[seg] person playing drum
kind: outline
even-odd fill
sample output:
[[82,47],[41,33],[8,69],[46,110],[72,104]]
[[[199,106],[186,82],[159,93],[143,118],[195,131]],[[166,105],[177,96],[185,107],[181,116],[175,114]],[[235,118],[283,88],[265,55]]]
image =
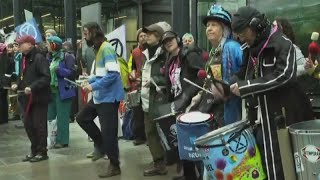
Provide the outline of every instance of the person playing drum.
[[[197,75],[199,71],[204,69],[204,61],[200,59],[202,59],[202,53],[198,51],[193,51],[191,48],[187,51],[183,51],[183,46],[182,42],[180,38],[174,31],[168,31],[163,34],[162,39],[162,44],[164,48],[169,54],[168,58],[166,62],[165,70],[165,74],[167,82],[167,90],[169,97],[169,102],[173,102],[172,106],[175,112],[185,112],[186,108],[190,103],[193,96],[199,91],[197,87],[190,85],[182,79],[186,78],[201,86],[203,85],[203,80],[199,79]],[[183,161],[184,175],[186,179],[196,179],[195,164],[191,161],[187,161]]]
[[[211,88],[214,95],[214,97],[209,94],[202,95],[201,99],[207,102],[207,107],[211,106],[212,108],[208,109],[208,112],[212,113],[213,111],[216,120],[221,123],[225,125],[230,124],[237,121],[241,119],[241,98],[233,96],[226,98],[223,94],[221,84],[217,83],[214,84],[209,82],[211,77],[222,82],[226,84],[231,84],[236,74],[239,70],[242,63],[242,58],[243,54],[240,48],[240,44],[232,39],[231,26],[231,16],[229,12],[219,5],[212,5],[206,16],[203,20],[203,22],[206,27],[206,34],[208,39],[212,46],[209,55],[209,61],[207,62],[205,67],[206,73],[210,78],[206,78],[205,88]],[[224,101],[224,103],[219,103],[222,105],[214,105],[219,99]],[[213,99],[212,103],[206,99]],[[201,109],[201,102],[199,108],[199,110],[203,112]],[[217,114],[222,114],[223,112],[223,117]]]
[[[252,7],[241,7],[234,15],[232,25],[233,30],[240,40],[248,45],[250,53],[250,58],[248,61],[245,73],[245,79],[238,80],[230,86],[230,91],[236,95],[247,100],[248,117],[251,122],[260,122],[256,129],[255,137],[259,148],[262,152],[264,167],[269,180],[285,180],[282,166],[277,133],[278,124],[277,119],[286,119],[282,123],[286,126],[298,122],[313,119],[312,107],[309,100],[296,81],[296,75],[297,67],[296,63],[295,50],[292,42],[279,31],[278,25],[272,26],[267,17]],[[251,114],[258,114],[253,119]]]

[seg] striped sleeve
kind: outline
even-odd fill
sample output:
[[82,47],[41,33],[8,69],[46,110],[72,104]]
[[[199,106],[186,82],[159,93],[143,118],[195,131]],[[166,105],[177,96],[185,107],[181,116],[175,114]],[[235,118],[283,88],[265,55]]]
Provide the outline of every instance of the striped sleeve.
[[104,55],[103,59],[104,65],[105,63],[105,67],[108,73],[110,71],[120,72],[120,68],[119,64],[117,60],[117,55],[115,51],[111,48],[110,47],[106,47],[104,50],[103,57]]
[[285,84],[289,81],[296,76],[296,63],[295,50],[291,41],[283,36],[279,40],[281,44],[279,42],[279,50],[276,49],[275,56],[274,70],[270,73],[256,79],[243,81],[238,81],[238,85],[240,92],[241,97],[245,97],[251,95],[268,91],[276,88],[281,86]]

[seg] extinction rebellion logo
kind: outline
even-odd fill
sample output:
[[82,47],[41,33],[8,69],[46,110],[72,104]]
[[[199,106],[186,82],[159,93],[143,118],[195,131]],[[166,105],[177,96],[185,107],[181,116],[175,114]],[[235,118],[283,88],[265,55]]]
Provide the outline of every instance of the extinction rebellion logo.
[[320,147],[317,147],[313,145],[309,145],[305,146],[301,151],[302,151],[302,154],[309,162],[314,163],[315,163],[320,160]]

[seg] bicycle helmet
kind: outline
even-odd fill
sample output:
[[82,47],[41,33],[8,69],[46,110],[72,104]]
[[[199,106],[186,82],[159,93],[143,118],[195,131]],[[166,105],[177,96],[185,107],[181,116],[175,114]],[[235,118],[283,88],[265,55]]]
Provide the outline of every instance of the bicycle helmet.
[[229,27],[231,27],[231,21],[232,19],[230,13],[227,11],[220,5],[214,4],[216,5],[212,5],[208,12],[206,17],[203,20],[203,24],[206,25],[209,20],[216,20],[222,22]]

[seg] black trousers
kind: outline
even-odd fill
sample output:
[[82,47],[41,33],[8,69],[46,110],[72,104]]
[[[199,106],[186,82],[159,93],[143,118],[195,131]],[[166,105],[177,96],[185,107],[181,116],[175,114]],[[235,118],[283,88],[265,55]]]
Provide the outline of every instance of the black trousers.
[[[203,172],[203,163],[200,161],[194,161],[182,160],[183,169],[184,173],[184,176],[186,180],[202,180]],[[197,177],[197,172],[199,173],[200,177]]]
[[8,123],[8,101],[7,97],[8,93],[7,90],[1,89],[0,90],[0,124]]
[[[110,163],[118,167],[120,163],[119,161],[119,157],[118,132],[118,114],[119,102],[109,103],[94,104],[92,98],[80,111],[77,116],[76,119],[81,128],[83,129],[94,142],[95,147],[99,149],[102,153],[106,153],[109,159],[110,159]],[[94,122],[94,119],[98,116],[100,121],[101,131]]]
[[140,106],[134,107],[132,108],[133,112],[133,130],[134,138],[140,140],[146,140],[145,130],[144,121],[144,113],[142,107],[142,105],[138,105]]
[[70,119],[72,122],[75,118],[76,113],[77,115],[78,109],[78,91],[76,91],[76,96],[72,98],[72,103],[70,113]]
[[34,155],[40,154],[43,155],[47,155],[47,122],[48,104],[32,104],[28,113],[25,113],[24,122],[24,126],[29,139],[31,143],[31,153]]

